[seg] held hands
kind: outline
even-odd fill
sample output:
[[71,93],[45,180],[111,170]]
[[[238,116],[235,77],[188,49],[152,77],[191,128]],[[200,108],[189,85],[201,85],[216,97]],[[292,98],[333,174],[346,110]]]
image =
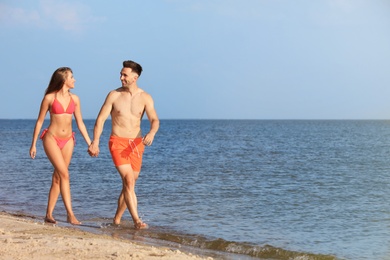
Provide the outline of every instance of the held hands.
[[97,157],[100,151],[99,146],[99,145],[94,143],[93,141],[88,148],[88,154],[92,157]]

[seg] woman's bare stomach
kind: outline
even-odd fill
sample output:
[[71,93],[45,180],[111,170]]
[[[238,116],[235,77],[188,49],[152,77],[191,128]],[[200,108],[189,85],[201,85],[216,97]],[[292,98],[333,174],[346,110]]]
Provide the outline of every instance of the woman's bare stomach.
[[70,125],[66,127],[62,126],[61,127],[54,125],[50,124],[48,128],[48,132],[53,135],[60,138],[66,138],[72,135],[72,127],[70,123]]

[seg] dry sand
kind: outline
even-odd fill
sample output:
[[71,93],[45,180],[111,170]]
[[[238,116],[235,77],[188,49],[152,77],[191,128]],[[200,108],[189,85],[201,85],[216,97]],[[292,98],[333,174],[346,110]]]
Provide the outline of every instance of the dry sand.
[[175,259],[179,260],[196,259],[211,259],[213,258],[202,256],[198,256],[174,249],[144,245],[138,243],[116,238],[106,235],[99,235],[83,231],[76,228],[59,227],[54,225],[49,225],[45,224],[41,221],[36,221],[21,217],[17,217],[6,213],[0,213],[0,259],[6,260],[23,259],[127,259]]

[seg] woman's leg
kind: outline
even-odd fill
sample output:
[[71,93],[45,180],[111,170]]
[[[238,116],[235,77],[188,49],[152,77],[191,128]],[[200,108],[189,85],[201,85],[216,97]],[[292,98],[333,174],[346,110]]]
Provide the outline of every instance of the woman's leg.
[[53,216],[53,212],[60,193],[60,177],[58,173],[54,170],[52,177],[52,182],[51,187],[49,192],[47,208],[45,220],[45,222],[52,223],[54,223],[55,225],[56,222]]
[[67,221],[72,224],[81,224],[75,217],[72,209],[70,187],[70,183],[68,167],[70,162],[74,146],[74,142],[72,138],[69,141],[63,148],[62,150],[59,148],[53,136],[49,134],[44,137],[43,141],[43,145],[48,158],[53,165],[55,169],[55,173],[59,175],[60,181],[59,186],[62,197],[65,207],[67,211]]
[[[55,224],[56,222],[53,216],[53,212],[60,193],[60,175],[54,170],[52,177],[52,182],[51,187],[49,192],[47,210],[45,220],[46,222]],[[70,157],[68,151],[65,153],[62,152],[67,168],[69,168],[70,160],[71,162],[72,153],[70,153]]]

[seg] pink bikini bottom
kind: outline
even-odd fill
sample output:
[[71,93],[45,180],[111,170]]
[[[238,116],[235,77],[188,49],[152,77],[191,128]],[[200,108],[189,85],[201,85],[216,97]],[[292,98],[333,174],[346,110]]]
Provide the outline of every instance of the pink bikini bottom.
[[[62,150],[63,148],[71,138],[74,142],[74,146],[76,144],[75,133],[76,132],[72,132],[72,135],[70,137],[65,139],[59,138],[55,136],[49,132],[53,137],[56,141],[59,148]],[[44,135],[48,132],[48,129],[44,129],[41,134],[40,139],[43,139]]]

